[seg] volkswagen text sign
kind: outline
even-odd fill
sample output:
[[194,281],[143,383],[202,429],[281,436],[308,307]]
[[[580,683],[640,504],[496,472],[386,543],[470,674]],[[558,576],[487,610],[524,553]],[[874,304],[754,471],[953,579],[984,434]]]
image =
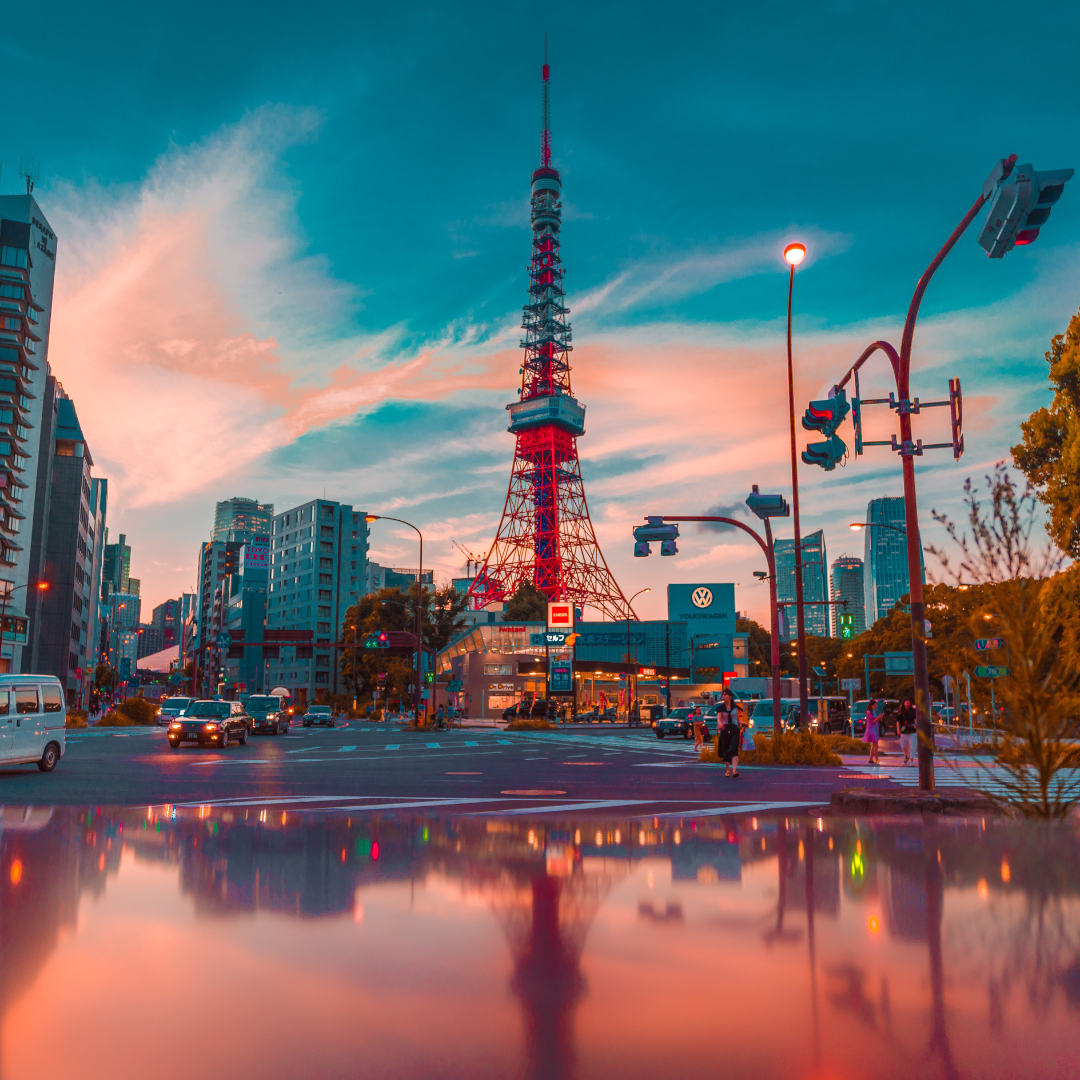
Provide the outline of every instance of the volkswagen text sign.
[[574,625],[573,604],[568,601],[548,602],[547,629],[552,630],[572,630]]

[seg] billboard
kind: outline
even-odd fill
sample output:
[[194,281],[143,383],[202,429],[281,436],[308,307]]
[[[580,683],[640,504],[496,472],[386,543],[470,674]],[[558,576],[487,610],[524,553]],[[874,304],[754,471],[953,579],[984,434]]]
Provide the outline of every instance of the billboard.
[[691,634],[708,633],[730,635],[736,632],[736,617],[734,583],[694,583],[690,584],[669,584],[668,589],[668,616],[671,621],[683,621],[688,623]]
[[551,630],[572,630],[574,625],[574,615],[572,603],[567,601],[550,601],[548,605],[547,628]]
[[267,569],[270,564],[270,537],[266,535],[257,535],[244,544],[244,569]]

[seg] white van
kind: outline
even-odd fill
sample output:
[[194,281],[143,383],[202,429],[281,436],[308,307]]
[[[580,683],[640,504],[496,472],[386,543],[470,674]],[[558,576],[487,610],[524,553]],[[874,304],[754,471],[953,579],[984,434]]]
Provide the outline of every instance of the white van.
[[36,763],[42,772],[52,771],[66,750],[66,709],[63,689],[56,677],[41,675],[0,675],[0,767],[11,764]]

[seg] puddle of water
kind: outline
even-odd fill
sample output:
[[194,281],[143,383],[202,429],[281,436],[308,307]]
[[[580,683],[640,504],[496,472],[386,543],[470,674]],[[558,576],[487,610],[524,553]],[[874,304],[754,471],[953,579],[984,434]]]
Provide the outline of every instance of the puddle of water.
[[1080,1073],[1080,837],[1076,829],[974,820],[864,822],[800,816],[656,820],[584,817],[577,821],[389,816],[330,817],[278,809],[92,810],[5,807],[0,818],[0,1059],[4,1080],[282,1077],[449,1078],[761,1078],[1062,1077]]

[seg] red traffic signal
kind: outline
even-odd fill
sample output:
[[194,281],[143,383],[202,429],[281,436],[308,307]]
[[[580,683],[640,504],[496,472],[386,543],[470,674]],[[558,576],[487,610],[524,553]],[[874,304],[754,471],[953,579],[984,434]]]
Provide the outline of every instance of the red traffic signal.
[[845,391],[837,390],[834,395],[825,400],[811,401],[804,414],[802,425],[806,431],[819,431],[828,436],[834,435],[850,410]]
[[992,258],[1000,258],[1015,246],[1021,246],[1034,242],[1050,214],[1052,207],[1060,199],[1065,185],[1074,175],[1074,169],[1053,170],[1040,173],[1035,171],[1030,164],[1016,165],[1016,155],[998,163],[984,185],[988,210],[978,237],[978,242]]
[[833,435],[825,442],[811,443],[802,454],[803,463],[817,465],[828,471],[832,471],[836,466],[847,454],[847,446],[839,436]]

